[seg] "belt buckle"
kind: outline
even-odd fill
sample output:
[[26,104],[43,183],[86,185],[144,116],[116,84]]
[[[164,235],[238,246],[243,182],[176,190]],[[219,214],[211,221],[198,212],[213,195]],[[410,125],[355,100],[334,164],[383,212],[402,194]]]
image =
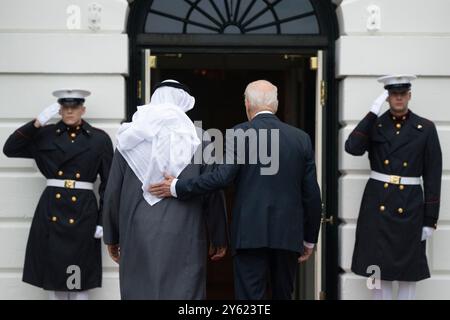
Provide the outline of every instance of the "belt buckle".
[[390,175],[390,183],[392,184],[396,184],[396,185],[400,184],[401,180],[401,176],[392,175],[391,177]]
[[64,180],[64,187],[70,189],[74,189],[75,187],[75,182],[77,181],[73,180]]

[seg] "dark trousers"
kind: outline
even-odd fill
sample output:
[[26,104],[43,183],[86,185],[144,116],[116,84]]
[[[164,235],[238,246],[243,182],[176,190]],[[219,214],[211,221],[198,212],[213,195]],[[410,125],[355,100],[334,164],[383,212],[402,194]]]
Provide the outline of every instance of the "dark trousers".
[[292,296],[298,261],[299,254],[296,252],[284,250],[264,248],[256,249],[237,249],[233,259],[234,269],[235,298],[239,300],[258,300],[267,299],[266,294],[269,283],[272,294],[272,299],[279,300],[290,300]]

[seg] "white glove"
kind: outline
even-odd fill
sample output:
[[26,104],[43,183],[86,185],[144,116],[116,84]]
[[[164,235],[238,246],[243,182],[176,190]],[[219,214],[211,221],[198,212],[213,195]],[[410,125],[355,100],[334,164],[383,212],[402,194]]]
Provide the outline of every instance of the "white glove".
[[42,127],[43,126],[44,126],[48,121],[59,113],[60,108],[60,104],[58,103],[54,103],[41,112],[36,119],[38,120]]
[[431,237],[434,231],[434,228],[430,227],[423,227],[422,232],[422,236],[421,241],[423,241]]
[[103,237],[103,227],[98,225],[96,227],[95,235],[94,233],[94,238],[99,239]]
[[388,92],[386,89],[373,103],[370,109],[371,112],[378,116],[381,110],[381,108],[383,104],[386,100],[388,96]]

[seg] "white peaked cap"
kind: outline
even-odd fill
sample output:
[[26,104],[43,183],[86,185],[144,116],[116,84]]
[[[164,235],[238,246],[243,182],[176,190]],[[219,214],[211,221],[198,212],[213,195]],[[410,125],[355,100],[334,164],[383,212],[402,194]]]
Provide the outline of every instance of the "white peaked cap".
[[388,90],[391,89],[395,89],[410,88],[411,86],[411,81],[415,80],[418,77],[414,75],[403,74],[399,74],[397,75],[389,75],[378,78],[378,82],[382,83],[384,84],[384,88]]
[[61,89],[53,92],[53,96],[57,97],[59,99],[83,99],[91,94],[92,93],[86,90],[74,89]]

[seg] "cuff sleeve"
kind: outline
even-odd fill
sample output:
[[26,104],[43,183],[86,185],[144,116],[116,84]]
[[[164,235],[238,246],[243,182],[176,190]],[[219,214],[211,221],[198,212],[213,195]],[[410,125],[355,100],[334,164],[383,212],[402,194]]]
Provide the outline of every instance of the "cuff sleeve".
[[173,197],[177,198],[176,188],[176,184],[178,180],[179,179],[174,178],[176,179],[173,179],[173,180],[170,187],[170,191]]
[[425,216],[423,222],[423,226],[430,227],[437,229],[437,219],[432,217]]
[[33,121],[29,122],[15,131],[23,137],[27,139],[31,139],[39,130],[41,128],[36,128],[34,125],[35,120],[31,120]]
[[310,248],[308,249],[312,249],[316,246],[315,245],[314,243],[311,243],[304,241],[304,243],[303,243],[305,247]]

